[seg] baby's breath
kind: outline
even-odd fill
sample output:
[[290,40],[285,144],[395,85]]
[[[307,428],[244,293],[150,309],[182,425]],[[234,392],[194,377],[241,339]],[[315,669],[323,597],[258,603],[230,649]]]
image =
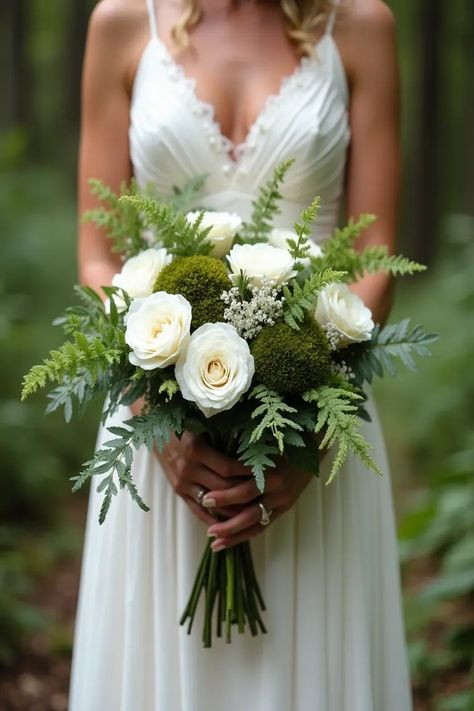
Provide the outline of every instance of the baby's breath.
[[338,349],[341,339],[342,334],[338,328],[332,323],[327,323],[322,325],[327,337],[330,349],[334,351]]
[[283,297],[279,297],[279,290],[270,283],[265,283],[260,286],[248,285],[250,299],[244,300],[237,285],[220,295],[226,306],[224,313],[224,319],[235,327],[240,336],[247,340],[254,339],[265,325],[273,325],[282,317]]
[[331,367],[334,373],[341,376],[345,379],[349,381],[355,378],[355,374],[348,364],[343,360],[337,363],[333,362]]

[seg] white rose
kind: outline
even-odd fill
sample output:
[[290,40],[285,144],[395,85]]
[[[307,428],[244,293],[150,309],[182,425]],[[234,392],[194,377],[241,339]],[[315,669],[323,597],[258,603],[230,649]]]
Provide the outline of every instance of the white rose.
[[[172,256],[167,253],[166,249],[162,248],[156,249],[150,248],[127,260],[124,264],[121,271],[114,276],[112,280],[112,285],[123,289],[132,299],[145,297],[152,294],[154,284],[159,274],[164,267],[172,261]],[[118,309],[121,311],[125,310],[125,305],[122,299],[116,295],[115,300]]]
[[173,295],[160,291],[146,297],[133,300],[126,316],[126,325],[125,340],[132,350],[128,357],[131,363],[146,370],[165,367],[176,362],[181,352],[186,346],[189,339],[192,311],[190,303],[180,295]]
[[234,246],[227,257],[232,274],[231,278],[234,282],[240,272],[244,272],[255,286],[261,286],[265,281],[277,286],[283,284],[296,274],[293,259],[287,249],[278,248],[266,243],[258,243],[253,245],[247,244]]
[[[228,253],[232,245],[234,239],[242,224],[242,219],[236,213],[206,211],[205,210],[201,224],[202,228],[211,228],[207,236],[207,240],[211,243],[212,247],[211,255],[217,258],[221,258]],[[191,224],[194,224],[200,212],[195,211],[188,213],[186,217]]]
[[245,340],[240,337],[233,326],[223,323],[207,323],[198,328],[191,336],[187,349],[180,357],[175,368],[175,375],[183,396],[187,400],[194,401],[207,418],[219,412],[230,409],[250,387],[255,370],[254,359]]
[[350,290],[345,283],[331,283],[323,289],[319,295],[315,316],[316,320],[323,326],[329,325],[335,327],[339,334],[338,347],[346,346],[351,343],[365,341],[370,339],[374,326],[371,310],[366,306],[360,297]]
[[[279,228],[273,228],[269,234],[268,241],[272,246],[284,249],[288,249],[288,240],[291,239],[297,241],[298,237],[295,232],[289,229]],[[310,240],[309,240],[309,257],[300,260],[302,265],[306,267],[310,265],[310,258],[320,258],[323,254],[321,247],[317,244]]]

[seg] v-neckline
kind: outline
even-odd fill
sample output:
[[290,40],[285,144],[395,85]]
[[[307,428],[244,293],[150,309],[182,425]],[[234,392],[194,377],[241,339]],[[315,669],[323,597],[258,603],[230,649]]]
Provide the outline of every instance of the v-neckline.
[[257,136],[264,126],[267,115],[272,107],[281,102],[290,88],[299,82],[302,74],[315,63],[318,50],[324,42],[332,38],[331,33],[326,32],[313,44],[313,53],[309,56],[302,56],[292,71],[281,78],[277,92],[269,94],[254,119],[250,124],[243,141],[238,143],[229,138],[223,131],[220,123],[217,119],[214,105],[200,98],[197,89],[197,82],[195,78],[187,75],[183,66],[176,61],[168,47],[156,31],[150,39],[150,43],[154,43],[160,49],[165,62],[173,72],[175,80],[181,82],[182,86],[186,88],[188,96],[194,105],[196,112],[204,118],[209,134],[209,140],[219,152],[223,154],[226,160],[227,173],[238,168],[244,158],[249,147],[253,146]]

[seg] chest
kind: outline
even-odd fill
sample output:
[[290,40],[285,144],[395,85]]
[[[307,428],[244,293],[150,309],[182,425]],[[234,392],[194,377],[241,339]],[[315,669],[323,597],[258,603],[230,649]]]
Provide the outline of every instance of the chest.
[[174,63],[180,67],[184,76],[192,80],[198,100],[213,107],[213,113],[222,133],[234,144],[243,143],[252,125],[262,111],[268,97],[277,94],[286,78],[296,71],[301,61],[296,47],[288,40],[281,11],[278,5],[272,4],[257,6],[249,4],[244,6],[229,19],[228,13],[214,12],[192,29],[192,44],[185,48],[176,48],[170,40],[171,26],[176,20],[165,4],[159,9],[158,24],[160,30],[158,39]]

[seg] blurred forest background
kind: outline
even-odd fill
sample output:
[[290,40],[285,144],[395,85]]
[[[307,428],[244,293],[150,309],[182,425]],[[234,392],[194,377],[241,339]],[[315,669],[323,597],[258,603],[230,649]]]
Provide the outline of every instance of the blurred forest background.
[[[45,401],[40,397],[25,404],[18,402],[22,374],[60,340],[50,322],[71,299],[76,273],[75,167],[77,147],[81,62],[87,22],[94,0],[2,0],[0,7],[0,232],[3,240],[0,267],[0,518],[0,711],[62,711],[67,708],[68,673],[86,498],[70,494],[69,478],[92,452],[99,413],[90,411],[84,419],[67,428],[58,416],[43,417]],[[474,299],[474,0],[390,0],[398,22],[403,94],[404,194],[400,232],[401,247],[408,255],[429,263],[429,273],[399,285],[395,318],[409,312],[442,337],[418,374],[405,373],[395,380],[382,382],[377,391],[390,451],[398,517],[412,677],[417,711],[473,711],[474,601],[474,331],[472,318]]]

